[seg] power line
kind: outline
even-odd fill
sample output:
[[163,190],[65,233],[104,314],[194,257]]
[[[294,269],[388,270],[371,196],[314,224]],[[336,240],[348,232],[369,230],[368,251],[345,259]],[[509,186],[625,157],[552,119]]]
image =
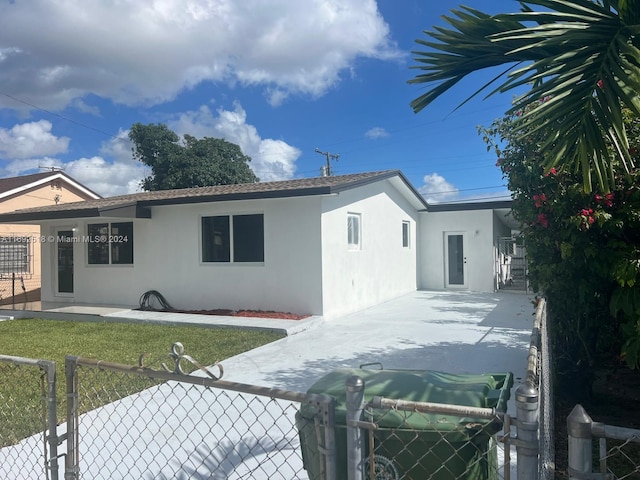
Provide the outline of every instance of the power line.
[[50,115],[85,128],[107,136],[111,138],[117,139],[117,136],[99,129],[56,113],[16,97],[5,92],[0,92],[0,94],[20,103],[24,104],[31,107],[35,109],[46,113]]
[[499,195],[487,197],[481,197],[469,198],[454,200],[447,201],[437,202],[432,201],[431,203],[439,203],[454,204],[467,203],[471,201],[495,200],[500,199],[511,199],[511,194],[505,194],[503,195]]

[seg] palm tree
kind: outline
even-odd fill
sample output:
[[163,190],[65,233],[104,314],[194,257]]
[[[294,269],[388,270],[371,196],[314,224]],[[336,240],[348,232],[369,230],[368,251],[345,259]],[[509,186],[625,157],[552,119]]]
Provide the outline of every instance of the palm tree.
[[[463,103],[489,87],[493,88],[486,96],[526,86],[527,93],[517,98],[507,114],[522,113],[515,127],[520,133],[544,130],[548,138],[541,146],[547,169],[555,167],[582,171],[585,191],[591,191],[594,176],[601,190],[608,191],[617,172],[628,172],[635,167],[631,157],[621,109],[625,107],[640,116],[640,0],[525,0],[520,2],[522,11],[491,16],[469,7],[461,7],[443,18],[454,28],[434,27],[434,31],[424,31],[431,39],[417,39],[418,44],[428,47],[428,51],[414,51],[418,65],[411,67],[422,71],[408,83],[416,84],[430,83],[429,90],[410,103],[416,114],[470,73],[489,67],[506,66],[505,71],[483,86]],[[526,108],[539,103],[541,99],[547,100],[537,108]],[[541,7],[536,12],[531,6]]]

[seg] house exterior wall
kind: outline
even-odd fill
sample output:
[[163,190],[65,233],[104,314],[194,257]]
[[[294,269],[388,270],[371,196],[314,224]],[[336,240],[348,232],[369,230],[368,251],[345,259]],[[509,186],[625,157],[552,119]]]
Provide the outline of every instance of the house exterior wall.
[[466,260],[467,289],[471,291],[488,292],[495,292],[495,277],[496,273],[495,250],[498,228],[495,223],[500,221],[495,217],[492,210],[474,210],[470,211],[420,212],[418,239],[420,252],[418,269],[419,281],[419,289],[441,289],[446,288],[445,270],[447,266],[445,255],[445,236],[446,232],[463,234],[465,238],[464,253]]
[[[0,302],[14,301],[10,298],[15,293],[17,301],[23,301],[25,296],[30,301],[39,298],[39,290],[41,286],[41,253],[40,230],[39,225],[6,224],[0,224],[0,242],[3,238],[12,237],[29,238],[29,272],[16,274],[15,279],[12,274],[6,272],[0,273]],[[0,200],[0,213],[9,212],[20,209],[52,205],[59,203],[67,203],[85,200],[90,197],[60,179],[55,179],[50,182],[22,191],[11,196]]]
[[[322,263],[323,279],[322,288],[326,319],[362,309],[415,290],[417,286],[416,267],[416,252],[417,212],[388,180],[342,192],[337,195],[324,197],[322,203]],[[359,214],[361,222],[361,249],[350,250],[348,244],[347,217],[349,213]],[[402,247],[402,222],[409,222],[409,247]]]
[[[149,290],[158,290],[177,309],[252,309],[284,311],[302,314],[322,314],[320,219],[320,198],[302,197],[298,198],[255,200],[152,207],[152,219],[134,219],[134,265],[88,265],[87,243],[79,242],[74,244],[74,292],[72,296],[56,295],[56,244],[47,244],[43,261],[43,274],[49,277],[43,289],[43,300],[87,304],[101,304],[137,307],[141,294]],[[264,262],[259,264],[225,263],[202,263],[201,258],[201,217],[208,216],[257,213],[264,214]],[[87,224],[110,221],[123,222],[128,219],[100,219],[48,222],[43,228],[52,236],[59,227],[74,227],[78,233],[87,235]]]

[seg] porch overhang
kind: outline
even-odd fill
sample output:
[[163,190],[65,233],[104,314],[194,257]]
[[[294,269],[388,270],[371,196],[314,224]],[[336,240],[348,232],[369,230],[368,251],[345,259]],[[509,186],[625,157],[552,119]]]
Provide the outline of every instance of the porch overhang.
[[86,218],[101,218],[99,217],[110,218],[147,219],[152,218],[151,208],[139,205],[137,201],[131,204],[101,207],[81,208],[65,210],[19,211],[0,214],[0,223],[22,224],[35,223],[42,221],[63,219]]

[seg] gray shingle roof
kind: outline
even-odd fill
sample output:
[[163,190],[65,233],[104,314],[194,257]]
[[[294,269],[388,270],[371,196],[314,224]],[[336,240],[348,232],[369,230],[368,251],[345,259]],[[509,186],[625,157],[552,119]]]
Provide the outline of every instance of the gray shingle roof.
[[184,189],[143,192],[113,197],[18,210],[0,215],[0,222],[22,221],[102,216],[108,216],[107,212],[127,208],[144,209],[151,206],[266,198],[278,198],[330,194],[398,176],[416,196],[421,197],[399,170],[383,171],[353,174],[338,176],[307,178],[282,181],[201,187]]
[[8,192],[17,188],[25,186],[42,179],[47,178],[55,174],[51,172],[42,172],[44,173],[39,173],[15,177],[3,178],[0,179],[0,193]]
[[18,192],[31,188],[33,186],[43,183],[41,182],[50,178],[53,180],[61,178],[73,186],[87,192],[91,195],[97,198],[101,196],[78,182],[68,175],[61,171],[48,171],[50,172],[45,172],[5,178],[0,178],[0,196],[11,195],[14,190]]

